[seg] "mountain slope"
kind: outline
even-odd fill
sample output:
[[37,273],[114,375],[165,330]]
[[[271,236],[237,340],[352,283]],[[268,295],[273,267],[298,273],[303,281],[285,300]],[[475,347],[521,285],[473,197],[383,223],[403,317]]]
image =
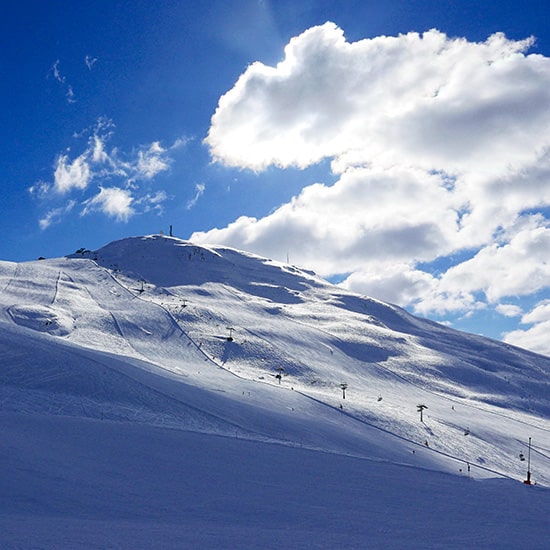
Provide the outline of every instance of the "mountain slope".
[[[1,292],[4,358],[2,382],[18,393],[45,392],[53,402],[48,410],[54,413],[59,394],[67,395],[75,414],[119,418],[122,402],[141,411],[135,419],[173,417],[172,425],[193,417],[187,409],[194,406],[200,419],[191,423],[200,431],[209,431],[224,418],[226,432],[238,426],[253,437],[281,439],[304,445],[304,435],[288,424],[304,425],[304,416],[325,417],[338,428],[308,443],[317,447],[334,448],[335,433],[346,434],[350,429],[349,451],[370,453],[356,431],[376,429],[376,442],[384,430],[405,439],[389,446],[402,457],[404,443],[424,444],[468,462],[517,477],[522,469],[517,457],[528,435],[541,442],[547,432],[550,359],[508,345],[459,332],[412,316],[397,307],[347,292],[301,270],[230,249],[201,247],[170,237],[151,236],[114,242],[95,252],[82,251],[67,258],[17,264],[2,264]],[[259,413],[249,414],[247,407],[260,407],[263,415],[285,416],[282,426],[268,419],[258,427]],[[198,408],[190,394],[201,389],[224,400],[212,399]],[[173,403],[165,394],[186,387],[184,402]],[[79,406],[74,404],[85,397],[104,406]],[[416,406],[426,404],[425,422],[420,424]],[[141,383],[157,392],[152,396],[134,384]],[[31,334],[34,341],[24,356],[25,342]],[[485,432],[498,434],[498,446]],[[346,398],[342,399],[341,383],[347,383]],[[507,418],[506,424],[493,421],[500,415]],[[309,432],[322,432],[323,422]],[[42,413],[48,399],[38,401]],[[226,412],[234,409],[235,419]]]
[[[50,493],[59,494],[59,514],[70,518],[70,491],[47,481],[43,492],[32,489],[35,479],[56,479],[58,465],[67,459],[51,450],[48,464],[35,464],[37,433],[58,440],[65,426],[64,448],[77,456],[74,466],[88,464],[98,477],[92,500],[114,490],[106,470],[123,471],[124,459],[105,455],[93,468],[76,433],[92,431],[102,446],[111,438],[128,438],[125,453],[141,448],[140,471],[151,484],[159,454],[184,451],[185,445],[203,441],[206,449],[221,439],[220,449],[231,454],[234,444],[264,457],[270,453],[290,470],[307,455],[319,475],[335,466],[326,453],[365,460],[369,471],[385,477],[383,464],[393,464],[390,494],[399,502],[399,485],[411,476],[418,480],[436,470],[466,477],[525,479],[528,438],[532,438],[532,478],[540,485],[550,485],[549,358],[413,317],[402,309],[332,286],[312,273],[226,248],[204,247],[161,235],[117,240],[97,251],[80,251],[68,257],[17,264],[0,261],[0,398],[6,456],[4,470],[11,473],[3,491],[12,518],[47,513],[28,504],[52,508]],[[146,433],[160,444],[153,457],[142,441]],[[91,514],[89,497],[77,494],[83,514]],[[206,469],[221,467],[205,452],[200,458]],[[194,467],[185,459],[171,463],[168,471]],[[120,505],[133,490],[129,480],[122,490]],[[284,480],[277,478],[271,489],[284,492]],[[358,508],[372,514],[374,503],[362,503]],[[17,539],[17,528],[9,521],[5,526]],[[464,501],[466,492],[451,483]],[[266,442],[280,450],[261,450]],[[148,495],[159,505],[164,497]],[[420,422],[419,405],[427,406]],[[352,473],[357,466],[344,462]],[[325,499],[335,489],[326,487]],[[149,489],[137,493],[146,499]],[[65,482],[81,475],[69,474]],[[24,495],[18,501],[18,486]],[[137,510],[127,512],[135,519]]]

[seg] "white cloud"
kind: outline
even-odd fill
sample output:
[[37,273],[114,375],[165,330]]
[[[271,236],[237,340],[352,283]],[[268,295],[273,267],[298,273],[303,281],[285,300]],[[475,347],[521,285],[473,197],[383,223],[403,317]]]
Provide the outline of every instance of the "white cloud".
[[92,176],[88,159],[87,152],[70,161],[67,155],[60,155],[57,160],[54,175],[54,189],[59,193],[64,194],[74,189],[78,189],[83,190],[88,186],[91,180]]
[[550,333],[550,299],[540,301],[530,312],[522,316],[522,323],[534,325],[529,328],[524,330],[520,329],[509,332],[504,335],[504,341],[508,343],[532,350],[545,355],[550,355],[550,340],[548,336]]
[[69,103],[76,103],[76,101],[75,94],[71,85],[68,85],[67,88],[66,98]]
[[[403,305],[411,305],[420,313],[473,310],[509,297],[530,294],[549,288],[550,226],[542,210],[550,204],[550,58],[526,53],[534,39],[515,41],[497,33],[481,43],[449,38],[438,30],[347,43],[342,30],[329,22],[293,38],[286,47],[284,59],[273,68],[257,62],[249,66],[231,89],[221,97],[206,140],[214,160],[226,165],[260,171],[270,166],[305,168],[328,157],[338,180],[333,186],[315,183],[262,219],[242,217],[225,227],[191,235],[192,240],[230,245],[283,260],[288,251],[293,260],[326,276],[350,272],[344,284]],[[448,259],[443,272],[432,272],[428,264],[442,258]],[[452,260],[454,256],[462,257],[468,251],[469,261]]]
[[186,210],[189,210],[194,207],[199,199],[203,194],[205,190],[205,185],[202,183],[200,183],[195,185],[195,196],[187,202],[186,206]]
[[544,300],[538,303],[534,309],[530,312],[524,315],[522,319],[522,323],[539,323],[543,322],[550,321],[550,299],[548,300]]
[[47,212],[45,216],[39,220],[40,229],[44,230],[51,226],[52,224],[57,223],[61,220],[61,218],[71,211],[75,205],[75,201],[71,200],[64,206],[53,209]]
[[447,290],[459,288],[468,292],[483,291],[490,302],[495,302],[507,296],[522,295],[534,293],[548,286],[550,279],[550,227],[536,225],[522,230],[505,243],[501,245],[494,243],[482,248],[473,258],[458,265],[452,267],[441,277],[440,288]]
[[99,211],[110,217],[114,218],[118,221],[127,221],[135,212],[132,207],[133,199],[129,190],[114,187],[110,188],[100,187],[99,193],[93,197],[85,201],[82,215],[88,214],[94,211]]
[[45,196],[50,192],[51,186],[49,183],[42,181],[38,181],[32,186],[28,190],[31,195],[36,197],[41,198]]
[[502,315],[506,317],[518,317],[522,315],[523,311],[521,307],[517,305],[511,304],[498,304],[496,307],[496,311]]
[[159,191],[154,193],[149,193],[133,201],[133,205],[141,207],[143,212],[156,211],[159,215],[163,213],[163,208],[162,203],[168,200],[168,195],[163,191]]
[[138,152],[137,162],[135,164],[134,177],[141,179],[151,179],[160,173],[169,169],[170,164],[170,160],[167,154],[167,150],[162,147],[159,142],[153,142],[147,147],[139,151]]
[[[75,135],[75,139],[80,140],[87,137],[85,150],[73,159],[68,152],[59,155],[56,161],[52,183],[40,181],[29,188],[30,194],[44,201],[54,199],[59,195],[67,195],[78,192],[81,197],[82,213],[86,214],[93,211],[101,212],[120,221],[126,221],[138,211],[147,212],[153,210],[162,212],[162,204],[168,197],[164,191],[151,191],[150,187],[155,177],[162,172],[168,170],[172,162],[171,152],[186,143],[185,139],[179,139],[172,146],[165,148],[157,141],[126,154],[115,148],[109,148],[108,143],[114,133],[114,124],[108,119],[100,118],[93,128]],[[58,207],[51,209],[40,221],[40,226],[44,229],[51,225],[51,220],[58,220],[71,211]]]
[[177,138],[174,142],[168,149],[171,151],[173,151],[184,147],[193,140],[191,139],[193,138],[189,138],[184,136],[184,137]]
[[472,43],[462,39],[450,39],[435,29],[421,35],[414,33],[392,37],[380,37],[350,43],[345,40],[342,30],[330,23],[311,29],[292,39],[285,49],[285,58],[274,68],[257,62],[248,67],[232,89],[221,98],[206,141],[215,159],[229,165],[261,170],[269,165],[305,167],[326,158],[333,158],[338,172],[350,165],[350,155],[355,161],[391,164],[406,161],[425,168],[501,170],[505,166],[533,159],[540,141],[537,131],[547,136],[550,117],[547,107],[549,101],[547,59],[541,56],[523,56],[533,40],[511,41],[497,34],[483,43]]
[[424,261],[431,260],[453,248],[452,242],[457,224],[457,215],[453,208],[453,198],[445,188],[445,183],[439,175],[401,168],[361,168],[346,172],[334,186],[315,184],[303,189],[300,195],[261,220],[243,217],[224,229],[194,234],[192,238],[198,241],[224,242],[278,259],[283,259],[288,251],[305,265],[309,265],[325,276],[335,273],[351,272],[381,262],[400,262],[413,258]]
[[89,70],[91,71],[93,67],[98,60],[98,59],[93,57],[89,55],[86,55],[85,58],[85,63]]
[[53,65],[50,70],[51,73],[57,81],[65,87],[66,87],[66,91],[65,96],[68,103],[76,103],[76,99],[74,91],[72,85],[67,83],[66,77],[61,73],[60,68],[60,61],[58,58]]
[[65,78],[61,73],[59,69],[60,61],[59,59],[55,61],[55,62],[51,68],[51,71],[55,79],[59,82],[63,84],[64,84],[66,79]]
[[405,264],[398,265],[390,264],[388,265],[381,265],[369,271],[364,270],[354,272],[342,282],[341,286],[357,293],[369,295],[390,303],[399,304],[408,304],[416,302],[419,298],[429,293],[436,283],[435,279],[430,274],[413,268]]
[[538,323],[531,328],[526,330],[517,330],[509,332],[505,334],[503,340],[508,343],[514,345],[527,349],[529,349],[541,354],[550,356],[550,342],[548,335],[550,332],[550,321],[547,321]]

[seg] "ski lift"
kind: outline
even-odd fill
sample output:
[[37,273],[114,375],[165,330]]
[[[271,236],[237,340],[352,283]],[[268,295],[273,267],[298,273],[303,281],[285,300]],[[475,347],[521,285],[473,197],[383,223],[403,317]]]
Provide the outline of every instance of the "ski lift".
[[522,452],[521,451],[519,455],[520,461],[525,461],[525,458]]
[[470,434],[470,432],[469,428],[466,428],[464,432],[465,437],[466,436]]

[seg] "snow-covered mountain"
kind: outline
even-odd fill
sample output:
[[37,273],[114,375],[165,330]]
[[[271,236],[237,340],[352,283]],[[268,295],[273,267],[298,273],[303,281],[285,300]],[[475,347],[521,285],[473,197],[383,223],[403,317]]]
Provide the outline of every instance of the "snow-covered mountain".
[[[70,540],[84,546],[109,546],[124,530],[112,516],[144,521],[128,495],[136,493],[145,500],[151,529],[175,521],[172,511],[191,482],[172,479],[173,472],[201,464],[197,479],[210,479],[215,469],[236,482],[224,492],[233,503],[247,497],[239,513],[216,519],[229,534],[226,547],[241,547],[246,531],[271,541],[265,521],[245,522],[270,499],[278,506],[289,506],[281,491],[304,482],[304,470],[296,467],[307,459],[309,472],[321,476],[329,471],[348,488],[367,464],[377,483],[386,486],[398,502],[419,490],[404,486],[410,477],[421,486],[436,480],[461,484],[467,477],[524,481],[529,458],[535,488],[513,483],[515,499],[529,490],[538,498],[534,523],[523,523],[534,548],[549,528],[536,522],[548,512],[550,476],[550,358],[411,316],[400,308],[345,291],[304,270],[227,248],[198,246],[175,238],[157,235],[120,240],[95,251],[81,250],[67,257],[22,263],[0,262],[0,393],[5,477],[0,498],[8,515],[0,521],[8,544],[21,544],[21,524],[31,521],[37,535],[27,541],[54,548],[58,542],[45,518],[55,518],[69,533],[76,516],[107,522],[108,532],[83,535],[81,522]],[[211,500],[225,483],[219,478],[205,493],[191,488],[201,513],[184,522],[187,543],[182,545],[181,530],[166,529],[163,547],[221,546],[219,538],[196,535],[220,510]],[[353,509],[371,513],[377,505],[351,504],[348,516],[301,531],[294,526],[296,547],[332,547],[327,531],[355,522]],[[300,497],[309,505],[327,504],[326,513],[331,515],[332,481],[317,495],[314,482]],[[153,489],[154,469],[163,463],[171,479],[159,482],[164,489]],[[348,541],[351,548],[368,539],[374,546],[384,540],[356,531]],[[152,487],[136,492],[128,471]],[[116,508],[105,517],[98,512],[103,497]],[[402,535],[422,536],[421,519]],[[468,491],[455,489],[459,503],[466,502]],[[249,471],[250,483],[269,486],[242,489]],[[289,539],[279,530],[275,539],[288,547]],[[448,547],[468,540],[458,533]],[[72,483],[84,486],[74,492],[61,486]],[[139,534],[133,546],[149,547]],[[268,454],[272,478],[264,479]],[[120,481],[114,494],[110,470]],[[501,489],[486,494],[502,501]],[[231,466],[219,458],[220,453],[231,457]],[[158,513],[159,502],[171,513]],[[455,512],[442,506],[443,516]],[[78,466],[87,466],[83,477]]]

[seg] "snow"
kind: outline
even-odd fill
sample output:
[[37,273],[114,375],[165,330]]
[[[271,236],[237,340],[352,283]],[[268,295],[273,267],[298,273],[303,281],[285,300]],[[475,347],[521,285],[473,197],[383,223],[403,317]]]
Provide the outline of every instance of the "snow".
[[66,314],[51,307],[31,304],[26,305],[14,305],[7,310],[13,320],[16,324],[40,331],[47,332],[53,335],[64,336],[68,334],[72,331],[73,323],[73,318]]
[[549,532],[544,512],[550,502],[549,491],[503,479],[480,482],[459,476],[295,448],[128,423],[101,422],[55,416],[3,416],[3,445],[11,451],[2,453],[2,469],[13,474],[2,479],[2,516],[0,526],[4,547],[137,548],[405,548],[417,543],[432,548],[496,547],[501,548],[543,548]]
[[[310,272],[226,248],[198,246],[172,237],[153,235],[116,241],[96,251],[81,251],[68,257],[17,264],[0,261],[0,420],[1,430],[0,537],[1,547],[261,548],[406,547],[413,543],[443,548],[480,547],[547,547],[550,494],[549,358],[413,317],[400,308],[332,286]],[[527,470],[528,438],[532,438],[531,469],[534,486],[523,485]],[[421,423],[417,405],[426,404]],[[340,384],[348,384],[343,400]]]

